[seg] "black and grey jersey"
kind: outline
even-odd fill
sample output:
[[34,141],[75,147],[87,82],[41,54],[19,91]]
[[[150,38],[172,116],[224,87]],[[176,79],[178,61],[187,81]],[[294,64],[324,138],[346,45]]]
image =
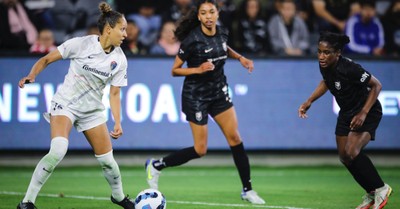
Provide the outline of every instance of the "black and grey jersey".
[[228,31],[218,25],[216,35],[210,36],[203,33],[200,25],[190,32],[188,36],[182,41],[178,54],[179,58],[186,62],[188,67],[198,67],[203,63],[209,61],[213,63],[215,67],[214,70],[201,74],[197,74],[186,76],[182,93],[186,97],[189,99],[204,100],[211,100],[225,96],[226,87],[227,89],[226,77],[224,73],[224,65],[228,56],[227,51]]
[[331,69],[324,69],[320,68],[320,71],[327,86],[330,92],[332,93],[341,109],[341,113],[348,114],[356,114],[361,110],[365,103],[369,94],[369,90],[368,83],[371,78],[371,74],[360,65],[354,62],[348,58],[340,56],[336,66]]

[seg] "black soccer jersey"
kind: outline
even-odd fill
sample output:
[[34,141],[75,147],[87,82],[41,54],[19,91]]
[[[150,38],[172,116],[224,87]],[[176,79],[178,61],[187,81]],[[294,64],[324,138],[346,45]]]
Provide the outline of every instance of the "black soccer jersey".
[[360,65],[345,57],[340,56],[336,66],[331,69],[324,69],[320,68],[320,71],[327,86],[329,90],[334,96],[338,104],[341,109],[341,113],[350,114],[356,114],[361,110],[365,103],[369,94],[368,82],[371,78],[371,74],[367,71]]
[[224,65],[228,56],[227,51],[228,32],[223,28],[217,25],[217,31],[215,35],[209,36],[203,33],[200,25],[190,32],[188,36],[182,41],[178,55],[183,61],[186,61],[189,68],[199,66],[203,63],[209,61],[213,63],[215,67],[213,71],[209,71],[205,73],[186,76],[182,92],[182,96],[189,99],[204,100],[211,100],[222,97],[225,97],[226,91],[226,78],[224,74]]

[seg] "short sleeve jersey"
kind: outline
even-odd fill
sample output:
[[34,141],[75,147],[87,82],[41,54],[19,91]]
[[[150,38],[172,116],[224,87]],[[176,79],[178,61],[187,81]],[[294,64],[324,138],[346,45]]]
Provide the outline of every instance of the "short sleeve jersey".
[[224,74],[224,65],[228,56],[227,51],[228,31],[218,25],[216,35],[210,36],[203,33],[200,26],[198,26],[189,33],[189,34],[181,43],[178,55],[180,59],[187,62],[188,68],[200,66],[203,63],[209,61],[213,63],[215,67],[214,70],[205,73],[186,76],[183,89],[183,96],[189,99],[202,100],[211,100],[222,97],[225,97],[226,85],[227,87],[226,78]]
[[327,86],[330,92],[332,93],[341,109],[340,112],[347,114],[354,114],[360,111],[365,103],[369,94],[368,82],[370,81],[372,75],[367,71],[360,65],[345,57],[340,56],[337,65],[332,69],[328,70],[320,68],[320,71]]
[[120,47],[116,47],[110,54],[105,53],[99,42],[99,37],[96,35],[91,35],[70,39],[57,47],[63,59],[70,59],[70,64],[68,72],[61,87],[57,91],[53,98],[53,101],[64,105],[76,111],[83,113],[99,110],[104,110],[104,106],[102,102],[103,91],[108,82],[109,83],[114,86],[127,86],[127,59]]

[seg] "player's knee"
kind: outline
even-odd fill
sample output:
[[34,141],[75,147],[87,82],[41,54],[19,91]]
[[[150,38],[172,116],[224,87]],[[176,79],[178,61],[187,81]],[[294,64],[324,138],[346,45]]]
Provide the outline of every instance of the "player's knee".
[[195,148],[196,153],[201,157],[205,156],[207,153],[207,146],[205,145],[196,145]]
[[242,142],[241,138],[239,134],[231,134],[233,135],[229,135],[227,138],[228,142],[230,146],[235,146],[241,143]]
[[340,160],[343,164],[348,165],[350,165],[357,156],[358,156],[359,152],[358,150],[349,148],[346,148],[344,152],[340,155]]
[[56,137],[52,139],[49,153],[48,154],[52,159],[58,163],[59,162],[63,159],[67,152],[68,148],[68,139],[67,139],[64,137]]

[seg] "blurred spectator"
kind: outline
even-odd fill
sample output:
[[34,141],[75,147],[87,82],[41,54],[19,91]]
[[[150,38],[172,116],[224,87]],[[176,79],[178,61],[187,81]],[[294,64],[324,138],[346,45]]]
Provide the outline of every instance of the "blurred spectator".
[[139,38],[140,30],[136,23],[135,22],[131,20],[127,20],[127,28],[126,30],[127,36],[124,41],[121,45],[121,47],[127,56],[132,55],[143,55],[147,54],[147,51],[145,47],[139,42]]
[[127,19],[133,20],[136,23],[140,30],[139,39],[140,42],[147,47],[149,47],[155,43],[161,26],[161,18],[160,16],[155,14],[155,6],[154,6],[152,1],[142,1],[142,3],[139,9],[139,13],[137,14],[131,14],[127,16]]
[[54,27],[53,31],[55,38],[56,43],[61,43],[68,39],[73,37],[82,36],[86,35],[88,26],[92,24],[97,23],[98,16],[100,15],[98,8],[99,3],[103,0],[57,0],[54,7],[50,9],[54,23]]
[[314,11],[318,19],[318,31],[329,31],[338,33],[342,33],[345,27],[345,23],[349,17],[356,13],[358,13],[360,10],[358,2],[355,0],[312,0]]
[[159,55],[168,55],[172,56],[173,55],[177,55],[180,45],[180,44],[175,37],[174,32],[176,29],[175,23],[171,21],[169,21],[164,23],[160,32],[160,36],[157,43],[151,47],[150,52],[150,54]]
[[224,27],[229,31],[230,35],[229,34],[228,44],[229,46],[233,46],[234,45],[235,35],[236,33],[233,32],[233,23],[235,19],[234,17],[236,9],[236,7],[232,0],[218,0],[219,12],[218,24]]
[[346,24],[345,33],[350,39],[350,43],[346,45],[345,51],[350,53],[363,54],[382,55],[383,51],[384,41],[384,32],[383,27],[379,19],[376,15],[375,4],[375,0],[364,0],[360,2],[361,10],[359,14],[356,14],[349,18]]
[[86,31],[86,35],[99,35],[100,37],[100,34],[97,24],[94,23],[88,26]]
[[2,0],[0,3],[0,48],[4,49],[29,50],[30,45],[31,45],[36,41],[38,34],[37,30],[29,18],[28,13],[24,6],[17,0]]
[[43,29],[54,29],[54,23],[50,10],[52,8],[55,6],[55,0],[25,0],[24,3],[27,8],[31,11],[33,16],[34,16],[33,22],[35,26],[39,31]]
[[296,6],[293,0],[281,0],[281,4],[279,10],[279,14],[273,16],[268,24],[268,29],[273,52],[280,55],[286,55],[297,56],[306,54],[309,49],[310,43],[310,39],[308,30],[304,20],[296,15]]
[[171,7],[166,9],[162,14],[162,21],[163,23],[167,21],[172,21],[176,23],[180,17],[186,14],[191,8],[192,4],[192,0],[174,0],[174,2]]
[[385,53],[389,55],[400,56],[400,0],[393,0],[393,1],[389,7],[385,15],[383,16],[382,21],[385,33],[385,45],[384,47]]
[[261,14],[261,9],[262,9],[260,0],[245,0],[241,3],[239,11],[242,11],[242,14],[238,21],[239,43],[242,46],[239,46],[239,51],[246,53],[251,53],[260,55],[265,54],[270,51],[269,41],[267,29],[267,22],[263,18]]
[[38,40],[31,46],[30,51],[31,53],[40,54],[46,54],[55,49],[56,49],[55,42],[53,35],[53,32],[49,29],[42,29],[39,33]]

